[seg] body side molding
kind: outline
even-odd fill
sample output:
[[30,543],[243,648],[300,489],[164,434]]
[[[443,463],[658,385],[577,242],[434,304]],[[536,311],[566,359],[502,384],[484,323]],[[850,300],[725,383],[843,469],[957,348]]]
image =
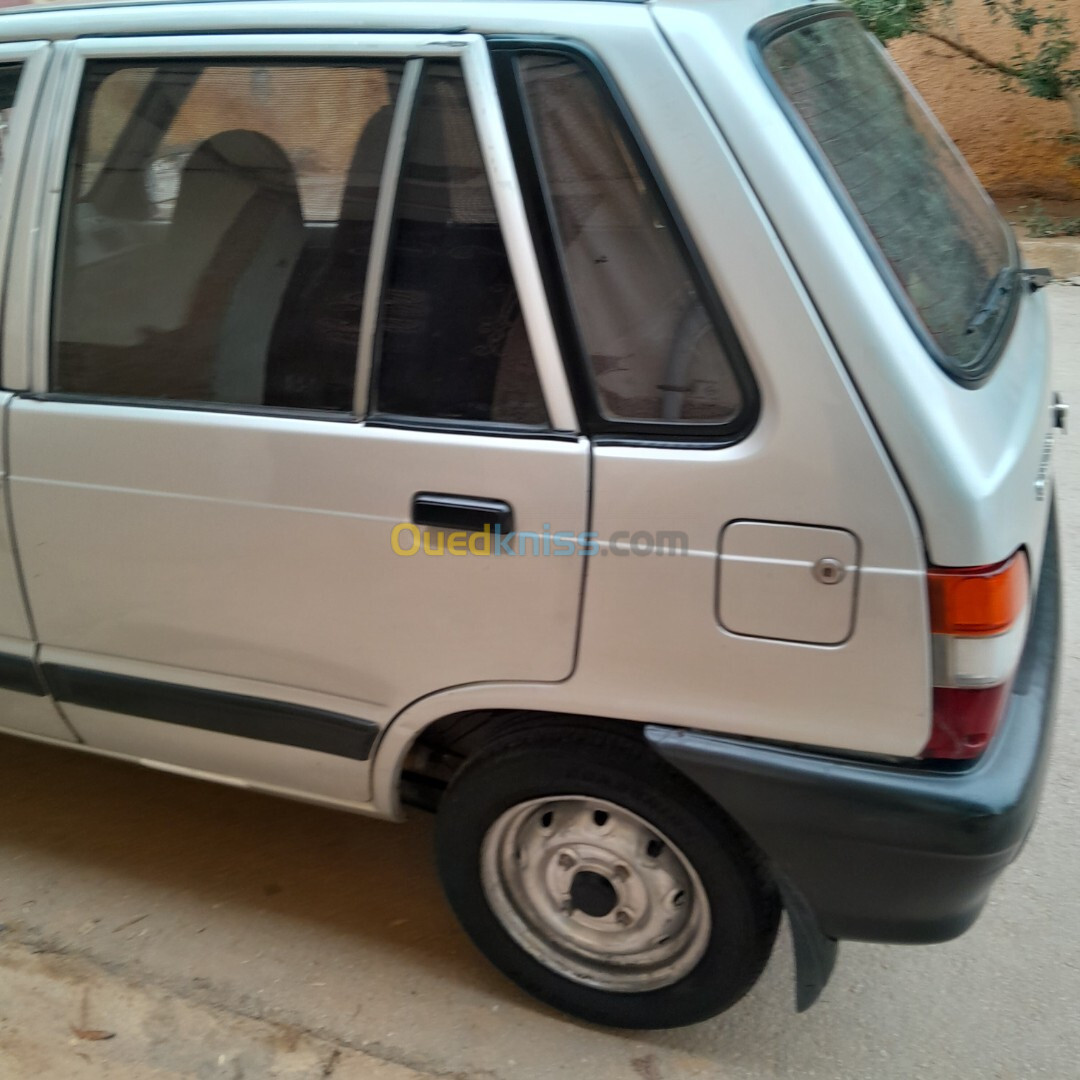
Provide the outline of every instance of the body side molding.
[[36,664],[31,658],[6,652],[0,652],[0,689],[42,697],[47,696],[48,691],[42,684]]
[[375,722],[320,709],[246,695],[182,685],[46,662],[41,670],[56,701],[215,732],[276,743],[366,761],[379,729]]

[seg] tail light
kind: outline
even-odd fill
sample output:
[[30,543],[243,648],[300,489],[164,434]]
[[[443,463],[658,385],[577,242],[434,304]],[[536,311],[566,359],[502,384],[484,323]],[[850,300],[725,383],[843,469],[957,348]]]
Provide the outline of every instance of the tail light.
[[1008,700],[1008,690],[1021,654],[1026,630],[1030,584],[1027,557],[1021,550],[1004,562],[992,566],[954,569],[932,568],[928,575],[935,683],[931,737],[924,748],[922,757],[960,759],[975,758],[986,748],[999,723]]

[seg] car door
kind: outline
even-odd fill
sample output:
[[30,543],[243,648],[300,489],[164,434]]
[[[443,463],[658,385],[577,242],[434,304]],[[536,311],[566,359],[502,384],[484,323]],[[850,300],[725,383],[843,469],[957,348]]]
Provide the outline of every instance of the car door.
[[407,703],[445,687],[489,680],[554,681],[572,673],[583,568],[581,555],[518,555],[497,531],[581,533],[587,526],[589,445],[579,436],[538,274],[484,44],[468,35],[310,35],[97,40],[62,44],[61,121],[31,167],[41,170],[24,208],[42,227],[33,275],[13,299],[25,317],[6,328],[6,349],[27,358],[27,384],[9,405],[10,498],[44,677],[82,738],[94,747],[188,770],[356,806],[368,799],[366,762],[381,727]]
[[[30,734],[69,741],[75,738],[71,729],[47,695],[36,665],[36,648],[20,579],[18,561],[10,527],[7,483],[0,485],[0,726]],[[0,44],[0,294],[8,261],[11,233],[28,135],[31,130],[50,53],[48,42]],[[6,446],[6,430],[11,395],[6,371],[0,396],[0,445]]]

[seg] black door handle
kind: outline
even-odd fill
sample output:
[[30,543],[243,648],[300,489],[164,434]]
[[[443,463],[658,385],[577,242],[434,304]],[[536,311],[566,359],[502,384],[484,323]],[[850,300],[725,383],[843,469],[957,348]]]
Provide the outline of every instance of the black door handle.
[[414,524],[439,529],[481,532],[486,528],[506,534],[513,531],[513,511],[510,504],[501,500],[459,495],[426,492],[414,495],[412,502],[412,520]]

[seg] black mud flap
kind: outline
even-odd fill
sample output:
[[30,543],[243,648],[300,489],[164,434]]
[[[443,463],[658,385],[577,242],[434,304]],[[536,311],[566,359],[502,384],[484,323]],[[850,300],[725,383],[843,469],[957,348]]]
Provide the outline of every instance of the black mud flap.
[[814,1005],[827,985],[835,966],[839,944],[836,939],[827,936],[820,930],[815,914],[798,891],[781,878],[779,884],[783,904],[788,916],[793,939],[796,971],[795,1001],[797,1012],[804,1012]]

